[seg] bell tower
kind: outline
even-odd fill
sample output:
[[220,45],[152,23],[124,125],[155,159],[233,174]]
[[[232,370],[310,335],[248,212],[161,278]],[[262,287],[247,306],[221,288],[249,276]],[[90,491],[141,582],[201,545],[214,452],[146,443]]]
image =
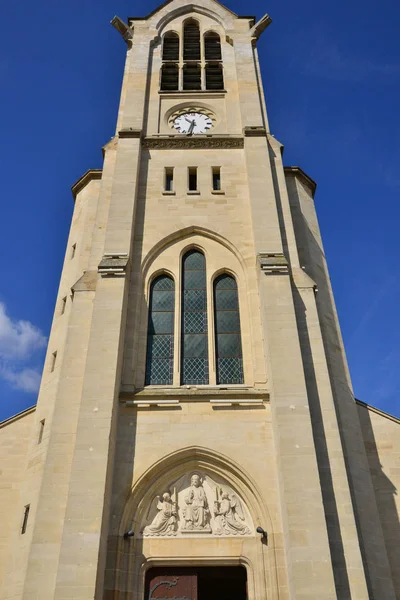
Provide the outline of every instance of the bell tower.
[[75,206],[35,420],[47,424],[41,445],[32,435],[20,503],[30,507],[27,533],[12,542],[7,578],[0,597],[30,600],[137,600],[180,597],[190,600],[221,599],[228,589],[230,600],[395,599],[392,576],[352,390],[314,206],[315,182],[298,167],[283,167],[283,147],[270,133],[257,53],[257,41],[272,19],[238,16],[215,0],[169,0],[145,18],[112,19],[128,48],[115,136],[105,145],[103,169],[87,171],[73,187]]

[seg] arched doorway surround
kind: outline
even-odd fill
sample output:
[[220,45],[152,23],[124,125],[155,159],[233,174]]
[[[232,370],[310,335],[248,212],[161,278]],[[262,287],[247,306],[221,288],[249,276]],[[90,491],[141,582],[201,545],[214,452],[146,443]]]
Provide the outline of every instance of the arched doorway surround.
[[[248,600],[277,600],[279,596],[277,577],[276,552],[272,522],[266,505],[255,483],[242,468],[228,457],[209,449],[197,447],[188,447],[172,453],[159,460],[143,473],[134,484],[124,508],[120,523],[118,541],[116,549],[115,590],[115,599],[144,600],[145,573],[152,567],[191,566],[243,565],[247,570],[248,590]],[[248,510],[255,528],[261,524],[269,533],[268,544],[263,544],[259,534],[252,530],[250,535],[217,536],[192,534],[187,536],[144,537],[143,532],[143,524],[149,521],[149,508],[162,490],[167,490],[172,483],[188,473],[199,473],[214,480],[223,481],[240,497]],[[124,533],[133,529],[134,535],[127,539],[123,538]]]

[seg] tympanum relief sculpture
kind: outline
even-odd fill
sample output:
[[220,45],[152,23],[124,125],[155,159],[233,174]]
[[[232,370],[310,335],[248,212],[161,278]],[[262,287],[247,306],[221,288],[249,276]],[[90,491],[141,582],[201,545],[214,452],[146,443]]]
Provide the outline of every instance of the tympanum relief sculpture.
[[143,537],[155,537],[178,536],[183,537],[203,535],[228,536],[250,536],[254,530],[248,509],[237,493],[218,477],[197,472],[184,475],[170,485],[169,490],[160,495],[155,496],[149,506],[145,521],[147,523],[142,530]]
[[157,496],[157,508],[158,512],[154,518],[150,525],[146,526],[143,531],[143,536],[172,536],[176,535],[177,525],[177,513],[176,490],[175,493],[175,500],[171,499],[171,495],[167,492],[163,494],[161,502],[160,496]]

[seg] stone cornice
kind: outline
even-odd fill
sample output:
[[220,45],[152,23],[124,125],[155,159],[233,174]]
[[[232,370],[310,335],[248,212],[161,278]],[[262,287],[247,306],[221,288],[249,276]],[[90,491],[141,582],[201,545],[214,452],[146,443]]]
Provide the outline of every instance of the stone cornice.
[[216,386],[194,387],[147,387],[140,390],[130,389],[128,387],[123,388],[120,394],[120,401],[123,402],[135,403],[139,402],[144,403],[148,401],[156,403],[162,401],[166,402],[171,401],[191,402],[194,401],[215,401],[227,402],[232,401],[236,403],[241,401],[246,402],[265,402],[269,400],[269,393],[267,389],[262,389],[243,386],[221,387]]
[[4,420],[0,422],[0,429],[32,413],[36,411],[36,405],[33,406],[28,408],[23,411]]
[[148,137],[144,138],[142,142],[144,149],[197,149],[201,148],[210,149],[229,149],[244,148],[244,138],[241,136],[199,136],[194,137],[182,136]]
[[259,262],[260,268],[266,275],[282,275],[289,274],[289,265],[287,260],[283,253],[260,252],[257,257]]
[[141,138],[142,132],[143,131],[139,129],[129,128],[124,128],[118,132],[118,137],[123,139],[128,138]]
[[102,177],[102,169],[89,169],[83,174],[71,188],[72,193],[75,201],[77,195],[90,181],[95,180],[100,180]]
[[314,196],[317,186],[316,182],[303,171],[300,167],[296,166],[285,166],[284,169],[285,174],[288,173],[292,174],[298,177],[304,181],[311,189]]
[[400,419],[392,415],[372,406],[357,399],[355,399],[356,404],[365,408],[370,411],[375,413],[396,423],[396,424],[400,424]]
[[254,127],[245,127],[244,130],[244,135],[247,137],[266,137],[267,135],[266,129],[262,126],[256,126]]
[[98,273],[103,277],[125,277],[127,272],[129,260],[129,256],[124,253],[105,253],[101,261],[98,266]]

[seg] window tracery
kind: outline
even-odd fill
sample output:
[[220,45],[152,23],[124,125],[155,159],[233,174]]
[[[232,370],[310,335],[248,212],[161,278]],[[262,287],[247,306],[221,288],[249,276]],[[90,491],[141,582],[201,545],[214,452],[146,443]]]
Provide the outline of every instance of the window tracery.
[[191,18],[184,21],[181,45],[179,34],[171,30],[165,34],[163,39],[161,77],[160,86],[161,91],[181,91],[202,90],[215,91],[224,89],[223,67],[220,35],[214,31],[208,31],[201,37],[199,21]]

